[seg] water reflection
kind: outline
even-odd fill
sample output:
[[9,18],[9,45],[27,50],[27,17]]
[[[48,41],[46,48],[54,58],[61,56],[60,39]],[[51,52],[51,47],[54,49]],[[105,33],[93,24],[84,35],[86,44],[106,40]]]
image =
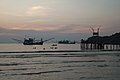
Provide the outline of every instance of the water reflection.
[[120,79],[119,75],[120,75],[119,69],[120,71],[120,52],[75,52],[77,53],[71,52],[68,52],[64,53],[8,53],[1,53],[0,56],[0,79],[3,80],[118,80]]

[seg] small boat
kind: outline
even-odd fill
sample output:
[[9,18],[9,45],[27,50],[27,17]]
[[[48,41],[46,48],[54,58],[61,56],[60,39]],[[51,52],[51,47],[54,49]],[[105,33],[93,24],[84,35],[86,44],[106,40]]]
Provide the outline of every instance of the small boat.
[[76,42],[75,41],[63,40],[61,41],[59,41],[58,44],[75,44]]
[[50,46],[57,46],[57,44],[53,44]]

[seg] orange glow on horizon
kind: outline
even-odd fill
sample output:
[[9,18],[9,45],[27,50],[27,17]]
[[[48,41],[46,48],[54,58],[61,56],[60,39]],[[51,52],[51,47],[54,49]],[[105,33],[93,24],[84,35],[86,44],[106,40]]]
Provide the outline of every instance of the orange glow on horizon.
[[12,30],[29,30],[42,31],[51,31],[58,30],[64,27],[62,26],[45,26],[33,27],[29,26],[31,27],[25,27],[27,26],[23,27],[19,27],[21,26],[16,27],[4,26],[0,26],[0,28]]

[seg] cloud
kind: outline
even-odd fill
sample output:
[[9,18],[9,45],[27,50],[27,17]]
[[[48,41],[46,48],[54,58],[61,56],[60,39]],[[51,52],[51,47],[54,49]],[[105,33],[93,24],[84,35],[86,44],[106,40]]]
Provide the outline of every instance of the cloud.
[[[41,31],[54,31],[62,29],[64,26],[60,25],[34,25],[34,26],[27,24],[20,24],[16,25],[6,25],[2,26],[4,25],[0,26],[0,28],[2,28],[10,30],[28,30]],[[11,26],[12,26],[12,27],[11,28]]]
[[4,32],[5,33],[0,33],[0,36],[5,36],[16,35],[14,34],[8,33]]
[[47,14],[48,16],[47,11],[49,8],[47,8],[40,6],[34,6],[30,8],[26,11],[26,15],[29,16],[47,16]]
[[29,16],[27,17],[33,16],[37,16],[44,17],[48,15],[49,11],[49,10],[53,10],[51,8],[47,8],[42,6],[32,6],[32,7],[19,10],[13,11],[4,11],[0,12],[0,15],[10,16],[15,17],[13,16],[20,17],[18,16],[22,17],[20,16],[24,17]]
[[71,24],[67,24],[69,25],[64,25],[64,27],[60,30],[58,31],[61,33],[69,33],[67,34],[72,33],[79,33],[86,32],[87,33],[89,29],[89,26],[88,28],[89,25],[79,25]]
[[62,24],[56,24],[52,25],[51,23],[51,25],[43,24],[44,25],[36,24],[17,24],[13,25],[4,25],[0,26],[2,28],[8,29],[11,30],[27,30],[42,31],[53,31],[59,33],[75,33],[88,32],[89,30],[89,26],[87,25],[80,25],[70,24],[66,25]]
[[[90,31],[90,25],[84,25],[83,23],[83,25],[69,24],[64,25],[66,24],[41,24],[43,25],[37,24],[28,24],[24,23],[26,24],[22,23],[24,24],[20,24],[8,25],[4,25],[0,26],[2,28],[10,30],[21,31],[27,31],[25,32],[29,31],[33,31],[46,32],[53,32],[54,34],[54,32],[58,33],[62,34],[60,33],[64,34],[79,33],[85,33],[92,34]],[[106,29],[104,26],[100,28],[100,32],[102,33],[103,32],[112,32],[108,30],[112,30],[108,28]],[[92,27],[96,30],[98,27]]]

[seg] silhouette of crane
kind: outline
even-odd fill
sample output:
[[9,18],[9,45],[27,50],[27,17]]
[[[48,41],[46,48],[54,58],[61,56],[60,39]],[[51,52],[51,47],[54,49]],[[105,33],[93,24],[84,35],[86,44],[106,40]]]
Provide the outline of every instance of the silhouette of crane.
[[[92,26],[90,26],[91,30],[90,31],[93,33],[93,36],[99,36],[99,31],[100,31],[100,28],[101,26],[100,26],[97,28],[97,31],[95,31],[95,29]],[[92,31],[91,31],[92,30]]]

